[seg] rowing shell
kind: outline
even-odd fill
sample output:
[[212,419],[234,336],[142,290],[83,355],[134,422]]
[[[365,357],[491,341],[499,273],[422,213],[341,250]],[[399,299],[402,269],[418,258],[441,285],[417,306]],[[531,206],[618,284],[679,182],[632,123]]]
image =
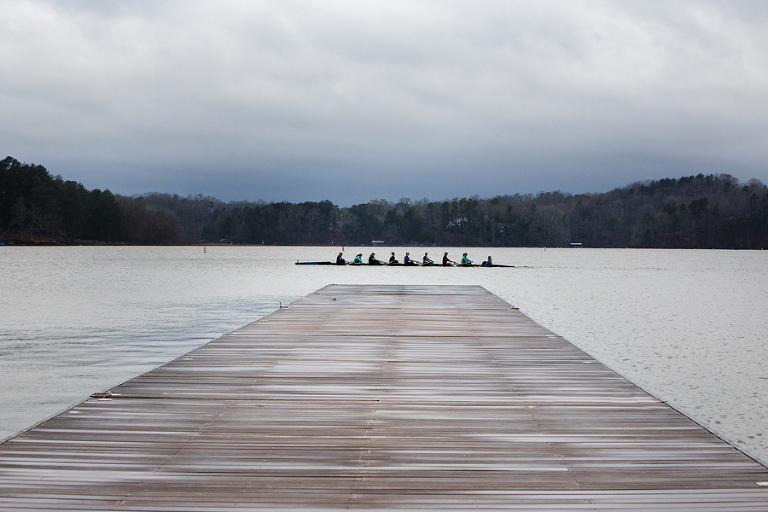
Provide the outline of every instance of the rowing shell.
[[[511,265],[496,264],[490,265],[480,265],[476,264],[460,265],[462,264],[454,265],[430,264],[425,265],[421,264],[406,265],[401,263],[391,264],[393,263],[383,263],[383,262],[378,265],[373,265],[365,263],[345,263],[345,265],[358,266],[392,266],[415,267],[466,267],[489,268],[514,268],[517,266]],[[328,261],[309,261],[305,262],[297,261],[295,265],[339,265],[334,262]]]

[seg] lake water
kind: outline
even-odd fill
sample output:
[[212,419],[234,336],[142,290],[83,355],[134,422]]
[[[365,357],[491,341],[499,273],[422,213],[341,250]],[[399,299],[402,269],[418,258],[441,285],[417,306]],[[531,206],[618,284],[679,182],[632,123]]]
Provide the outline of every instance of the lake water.
[[[768,462],[768,253],[761,251],[711,251],[580,249],[428,249],[435,261],[447,250],[455,260],[465,250],[478,262],[491,253],[495,262],[520,266],[516,268],[432,268],[295,266],[295,260],[334,260],[337,247],[141,247],[4,247],[0,247],[0,437],[5,438],[108,388],[144,372],[331,283],[420,284],[478,284],[507,301],[540,323],[762,462]],[[382,259],[393,249],[402,259],[404,248],[376,249]],[[413,249],[412,255],[420,259],[425,249]],[[351,248],[345,253],[349,259],[361,249]]]

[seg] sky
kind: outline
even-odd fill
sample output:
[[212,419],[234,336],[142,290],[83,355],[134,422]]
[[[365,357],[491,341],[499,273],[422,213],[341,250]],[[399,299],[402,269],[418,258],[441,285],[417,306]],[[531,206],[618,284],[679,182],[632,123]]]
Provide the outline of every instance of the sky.
[[725,172],[744,182],[756,178],[768,184],[768,2],[753,0],[704,1],[392,0],[333,0],[313,1],[1,0],[0,5],[0,152],[23,162],[44,165],[51,174],[124,195],[158,192],[211,195],[223,200],[316,201],[328,199],[343,207],[379,198],[394,201],[563,191],[568,193],[603,192],[638,181]]

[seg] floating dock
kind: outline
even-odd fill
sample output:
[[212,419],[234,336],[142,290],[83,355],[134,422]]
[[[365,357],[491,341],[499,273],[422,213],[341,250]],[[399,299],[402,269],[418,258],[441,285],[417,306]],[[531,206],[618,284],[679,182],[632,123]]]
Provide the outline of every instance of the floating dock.
[[233,511],[264,508],[308,510],[321,509],[625,510],[768,511],[768,469],[478,286],[330,285],[292,304],[108,391],[26,431],[0,445],[0,510]]

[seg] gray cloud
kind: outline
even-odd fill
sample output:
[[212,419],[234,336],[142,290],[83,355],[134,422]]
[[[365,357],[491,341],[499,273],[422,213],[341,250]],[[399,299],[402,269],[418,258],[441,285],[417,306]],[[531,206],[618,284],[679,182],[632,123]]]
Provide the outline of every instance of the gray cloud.
[[768,86],[768,3],[741,1],[581,1],[500,1],[460,2],[437,1],[153,2],[138,0],[124,2],[7,0],[0,5],[0,127],[2,150],[22,161],[44,164],[52,173],[127,195],[149,191],[214,194],[224,199],[309,200],[329,199],[345,205],[374,198],[479,196],[558,189],[571,192],[602,191],[637,180],[715,172],[768,181],[768,103],[763,99]]

